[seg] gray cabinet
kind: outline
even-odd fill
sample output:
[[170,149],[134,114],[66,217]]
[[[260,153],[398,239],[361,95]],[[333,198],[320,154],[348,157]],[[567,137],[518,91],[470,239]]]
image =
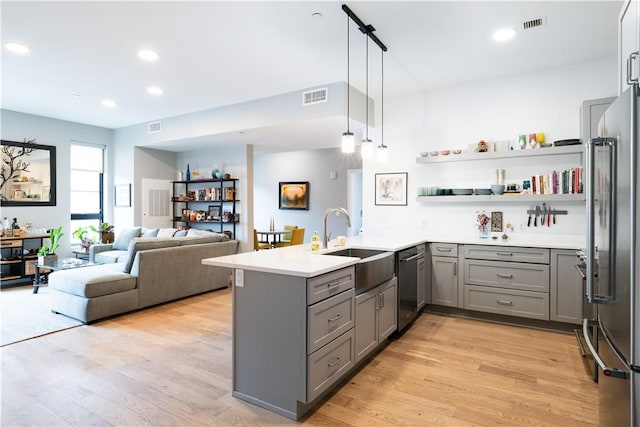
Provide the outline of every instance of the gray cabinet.
[[486,245],[464,245],[463,303],[464,309],[544,320],[549,320],[549,302],[550,294],[549,271],[550,253],[549,249],[541,248],[506,247]]
[[[632,52],[637,52],[640,48],[640,31],[638,30],[640,23],[640,1],[636,0],[626,0],[623,5],[619,14],[618,31],[618,50],[619,88],[618,96],[628,88],[627,77],[627,60]],[[631,73],[633,78],[637,78],[640,73],[640,68],[637,56],[632,62],[632,66]]]
[[563,250],[551,249],[550,306],[550,320],[574,324],[578,324],[582,323],[583,315],[583,301],[584,303],[583,281],[582,277],[575,267],[578,261],[575,250]]
[[427,270],[426,265],[426,252],[424,243],[417,246],[419,256],[417,266],[417,310],[419,311],[425,306],[427,299],[426,299],[428,291],[427,288],[427,279],[426,274]]
[[397,278],[394,278],[369,291],[355,297],[355,364],[362,360],[370,353],[374,350],[389,336],[397,329]]
[[346,375],[355,365],[355,312],[354,267],[349,267],[310,278],[248,270],[236,271],[233,278],[243,275],[243,280],[234,283],[233,300],[233,374],[233,396],[263,407],[292,419],[298,419],[308,411]]
[[458,257],[453,257],[431,256],[431,263],[432,272],[431,281],[431,300],[432,304],[456,307],[458,306]]

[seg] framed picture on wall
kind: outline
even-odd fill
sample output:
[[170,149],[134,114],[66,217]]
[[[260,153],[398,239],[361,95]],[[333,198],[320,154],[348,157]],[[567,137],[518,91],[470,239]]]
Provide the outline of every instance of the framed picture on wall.
[[405,172],[401,173],[375,173],[375,205],[406,206],[407,204],[407,183],[408,173]]
[[279,209],[300,210],[309,210],[309,182],[279,182]]
[[120,185],[115,185],[115,207],[131,207],[131,184],[124,184]]

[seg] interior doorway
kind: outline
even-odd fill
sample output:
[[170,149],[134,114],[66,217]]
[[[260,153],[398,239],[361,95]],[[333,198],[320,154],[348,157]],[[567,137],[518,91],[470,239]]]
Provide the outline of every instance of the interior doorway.
[[347,209],[351,217],[351,226],[348,230],[348,236],[355,236],[359,234],[362,228],[363,218],[362,188],[363,188],[362,179],[362,169],[348,169],[348,205]]

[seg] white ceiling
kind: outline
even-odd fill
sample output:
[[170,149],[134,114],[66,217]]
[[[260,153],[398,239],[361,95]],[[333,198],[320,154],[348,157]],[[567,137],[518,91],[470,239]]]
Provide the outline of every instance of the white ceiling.
[[[117,128],[346,80],[346,16],[338,1],[241,2],[237,1],[124,1],[38,2],[2,0],[1,5],[2,43],[20,42],[30,46],[31,54],[19,56],[2,49],[2,108],[109,128]],[[346,3],[363,21],[376,27],[376,35],[389,47],[385,59],[385,96],[446,86],[615,57],[617,50],[617,18],[622,1],[500,1],[496,2],[476,1],[364,1]],[[365,38],[351,21],[351,84],[365,93]],[[284,127],[261,130],[252,134],[255,144],[291,146],[286,134],[301,135]],[[380,49],[370,43],[370,96],[379,97]],[[517,37],[507,44],[495,44],[490,37],[493,30],[506,25],[517,29]],[[151,48],[161,55],[157,63],[143,63],[137,56],[138,49]],[[522,21],[546,16],[546,27],[522,31]],[[330,123],[344,132],[336,120],[318,121],[318,134],[334,133]],[[146,93],[146,86],[161,85],[165,95],[155,98]],[[100,104],[104,98],[114,99],[119,107],[109,110]],[[164,149],[193,149],[183,141],[178,145],[164,144]],[[214,138],[223,142],[230,135],[219,135]],[[312,18],[313,12],[321,12],[322,18]],[[310,138],[308,144],[319,143]]]

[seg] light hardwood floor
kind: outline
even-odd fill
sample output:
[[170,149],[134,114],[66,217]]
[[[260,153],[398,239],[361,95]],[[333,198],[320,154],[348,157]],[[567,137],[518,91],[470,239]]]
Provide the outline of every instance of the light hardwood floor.
[[[296,423],[231,396],[231,291],[227,289],[209,293],[4,347],[0,351],[1,362],[1,426],[50,425],[290,425]],[[570,335],[424,313],[400,339],[394,340],[300,423],[307,425],[388,426],[392,425],[451,426],[584,426],[597,425],[597,386],[590,381],[577,350],[574,337]]]

